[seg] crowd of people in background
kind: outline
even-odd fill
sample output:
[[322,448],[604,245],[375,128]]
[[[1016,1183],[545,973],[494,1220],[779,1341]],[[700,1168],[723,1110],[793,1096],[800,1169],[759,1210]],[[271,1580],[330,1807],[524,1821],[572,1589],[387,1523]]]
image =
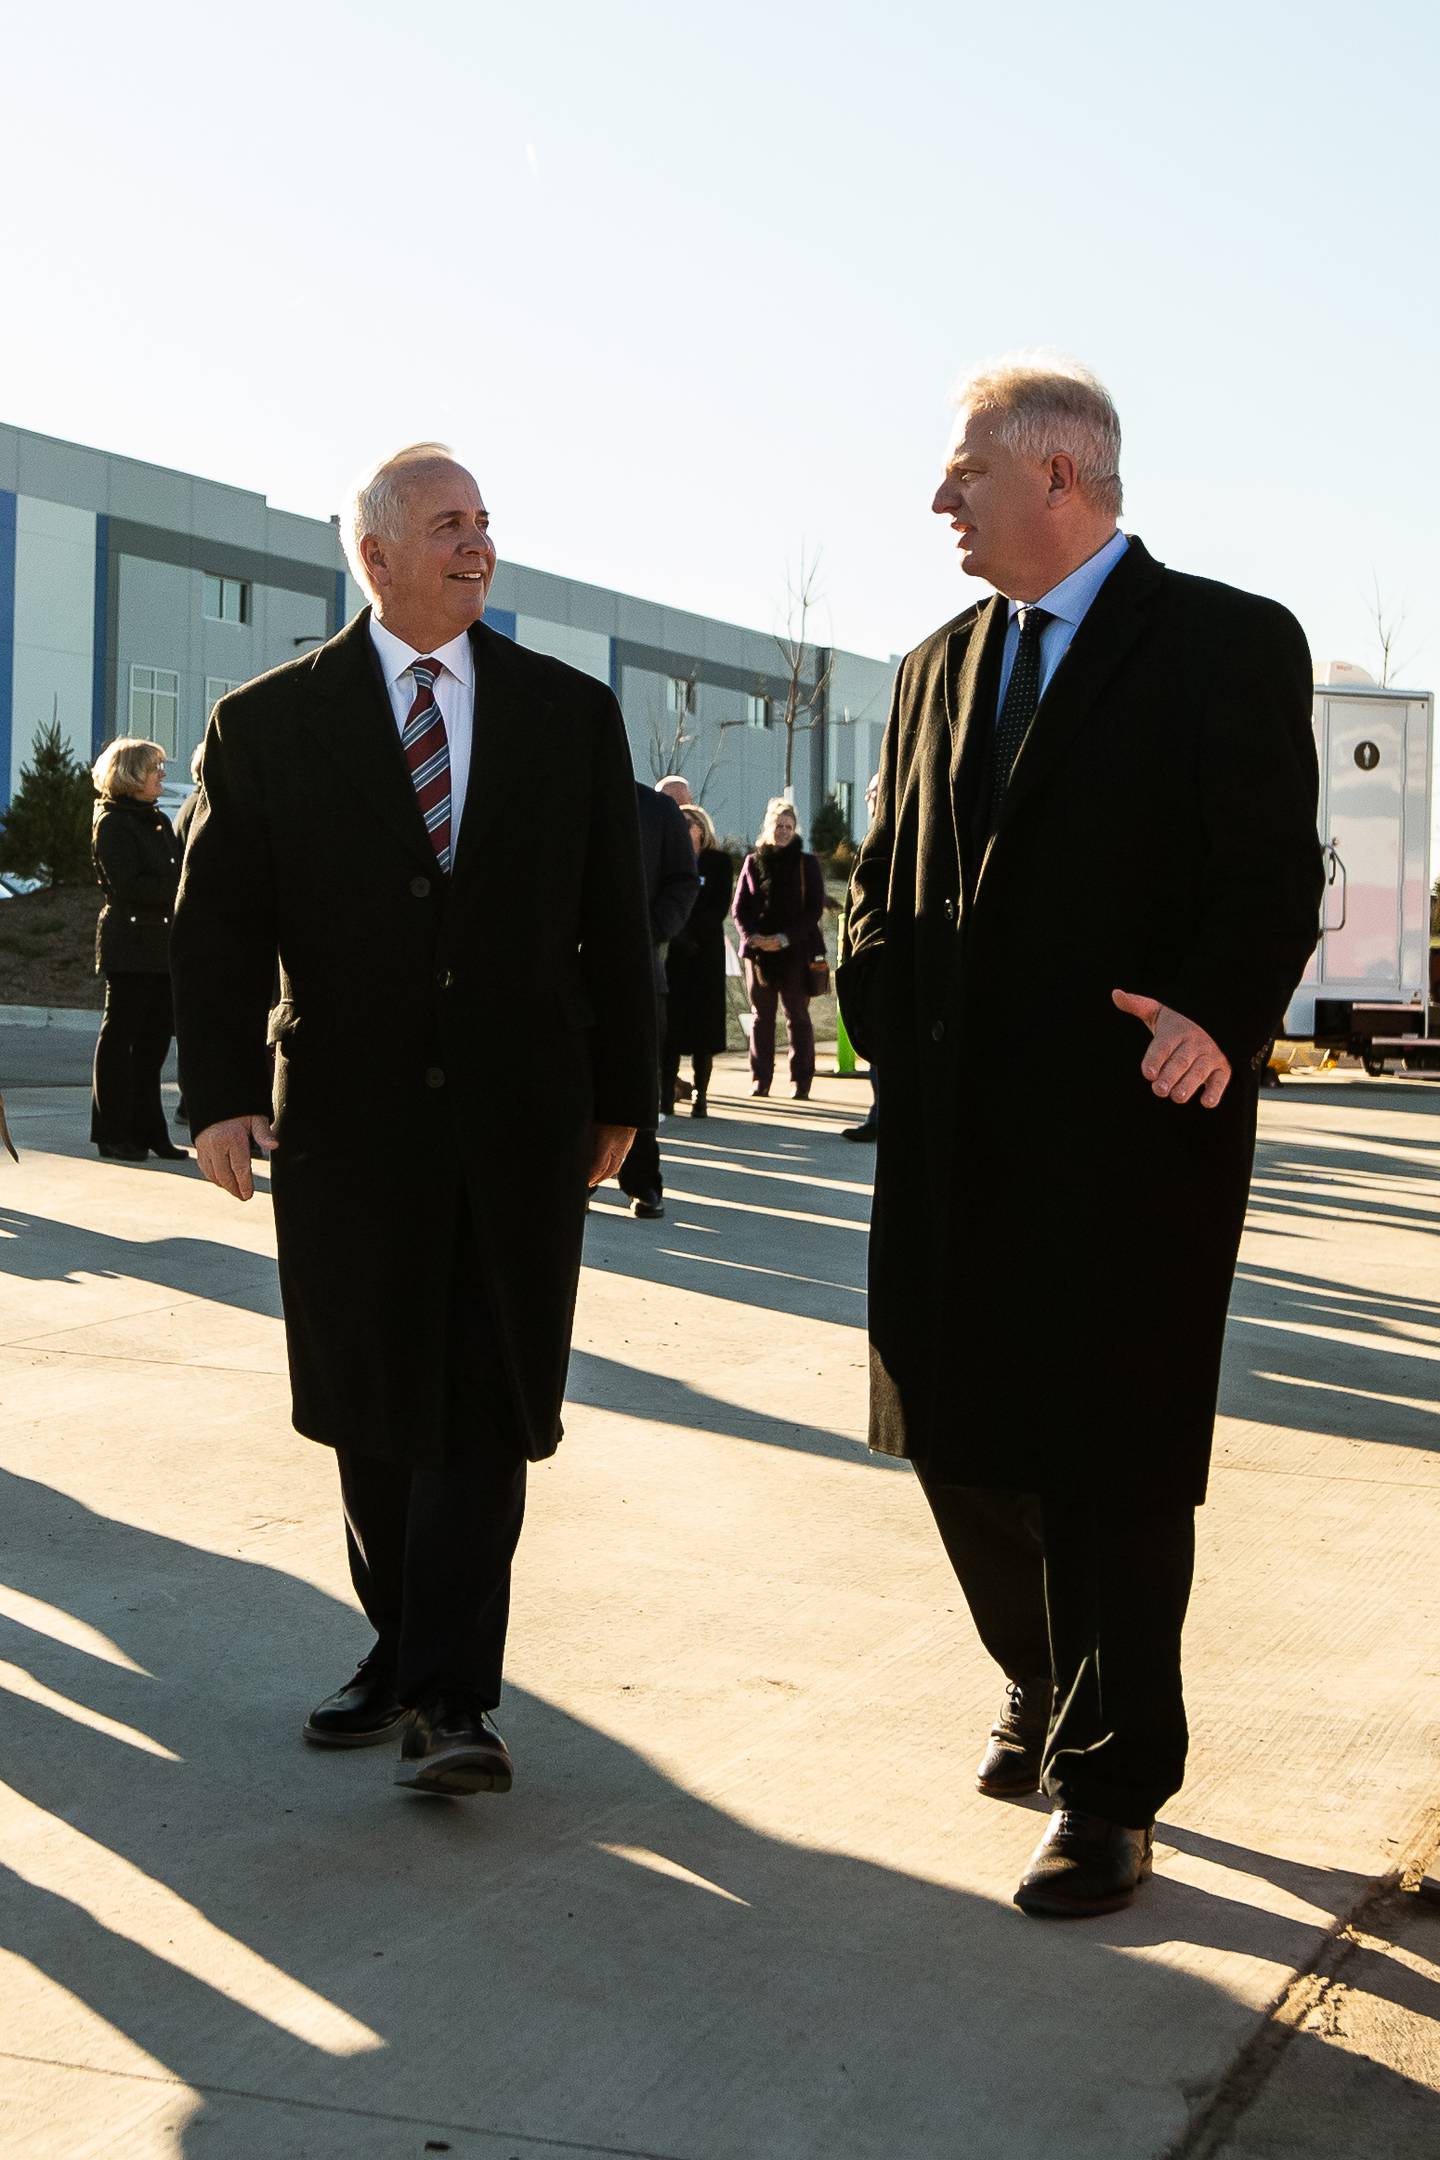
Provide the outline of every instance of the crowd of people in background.
[[[751,1095],[768,1097],[774,1076],[777,1017],[783,1011],[789,1040],[789,1075],[795,1100],[808,1100],[816,1066],[810,998],[829,981],[822,924],[826,898],[821,860],[804,848],[795,805],[783,795],[770,799],[754,849],[746,854],[738,876],[709,816],[681,775],[667,775],[651,789],[637,783],[660,1017],[662,1117],[687,1101],[691,1118],[706,1119],[715,1057],[727,1047],[727,920],[735,923],[748,1002]],[[102,1158],[132,1162],[187,1159],[167,1129],[160,1078],[173,1040],[169,936],[187,833],[199,800],[201,746],[190,758],[191,790],[171,820],[159,806],[167,769],[165,749],[141,738],[120,738],[108,745],[92,769],[96,795],[91,851],[103,900],[97,930],[96,967],[107,983],[92,1086],[92,1138]],[[618,1181],[640,1220],[663,1217],[663,1185],[656,1129],[639,1133]],[[865,1119],[842,1135],[849,1140],[874,1139],[875,1103]],[[183,1093],[176,1123],[186,1126]],[[873,813],[874,780],[866,796]]]

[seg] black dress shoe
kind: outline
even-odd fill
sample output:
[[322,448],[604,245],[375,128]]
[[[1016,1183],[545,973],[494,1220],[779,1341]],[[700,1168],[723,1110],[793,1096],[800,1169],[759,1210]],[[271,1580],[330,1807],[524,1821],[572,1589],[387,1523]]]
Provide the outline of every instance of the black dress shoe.
[[1013,1900],[1027,1914],[1044,1917],[1076,1917],[1119,1911],[1131,1903],[1137,1888],[1152,1872],[1153,1824],[1138,1828],[1125,1827],[1093,1814],[1062,1808],[1053,1814]]
[[704,1119],[708,1117],[708,1104],[706,1096],[702,1094],[695,1094],[692,1099],[689,1115],[693,1119]]
[[176,1161],[189,1159],[189,1152],[185,1147],[168,1144],[162,1145],[151,1145],[148,1152],[158,1159]]
[[466,1699],[439,1692],[418,1706],[403,1741],[396,1784],[422,1792],[446,1796],[469,1796],[479,1792],[508,1793],[513,1781],[513,1764],[505,1743],[486,1715]]
[[1053,1689],[1049,1675],[1007,1685],[1005,1706],[991,1730],[989,1744],[976,1772],[977,1789],[990,1796],[1007,1797],[1028,1794],[1038,1789],[1045,1739],[1048,1728]]
[[380,1744],[394,1737],[408,1724],[412,1712],[397,1699],[393,1673],[366,1659],[342,1689],[316,1706],[303,1727],[303,1738],[315,1745],[342,1748],[355,1748]]
[[131,1162],[144,1162],[147,1158],[147,1150],[143,1147],[115,1144],[97,1143],[97,1154],[104,1159]]
[[665,1213],[662,1199],[658,1194],[650,1193],[633,1196],[631,1203],[631,1213],[635,1218],[645,1220],[661,1219]]
[[854,1127],[842,1129],[841,1137],[850,1142],[863,1143],[876,1141],[878,1128],[876,1122],[868,1119]]

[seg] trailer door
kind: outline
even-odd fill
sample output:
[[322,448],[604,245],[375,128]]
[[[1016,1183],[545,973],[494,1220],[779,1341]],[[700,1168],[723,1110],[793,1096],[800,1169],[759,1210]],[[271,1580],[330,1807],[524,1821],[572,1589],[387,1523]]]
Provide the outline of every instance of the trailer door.
[[1404,857],[1407,703],[1401,698],[1328,697],[1327,759],[1323,789],[1324,839],[1332,843],[1338,860],[1323,917],[1325,925],[1318,955],[1318,975],[1321,986],[1340,985],[1383,1000],[1400,996]]

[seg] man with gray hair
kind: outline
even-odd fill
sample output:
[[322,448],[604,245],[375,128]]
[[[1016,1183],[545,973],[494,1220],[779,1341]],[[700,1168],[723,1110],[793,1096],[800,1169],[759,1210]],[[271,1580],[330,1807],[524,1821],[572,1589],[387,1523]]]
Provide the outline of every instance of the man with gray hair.
[[[486,627],[481,618],[497,561],[488,512],[474,479],[442,445],[418,444],[386,460],[354,491],[346,550],[371,603],[329,643],[221,699],[210,720],[172,947],[180,1055],[201,1169],[238,1200],[252,1197],[251,1146],[269,1156],[296,1428],[337,1451],[352,1582],[376,1639],[352,1678],[311,1712],[303,1731],[313,1745],[356,1749],[402,1735],[399,1783],[441,1795],[509,1790],[512,1761],[489,1716],[499,1701],[513,1555],[522,1524],[527,1464],[557,1448],[588,1187],[616,1173],[635,1132],[656,1120],[657,1056],[650,938],[631,764],[618,705],[607,687]],[[537,854],[531,804],[561,797],[575,805],[564,848]],[[519,1104],[544,1146],[507,1147]]]
[[839,994],[852,1039],[883,1067],[871,1259],[871,1445],[913,1460],[982,1639],[1009,1683],[976,1783],[989,1796],[1046,1791],[1055,1812],[1015,1896],[1025,1912],[1058,1917],[1118,1910],[1150,1872],[1155,1812],[1181,1785],[1187,1747],[1179,1649],[1212,1439],[1225,1315],[1251,1175],[1259,1068],[1314,942],[1321,885],[1309,657],[1299,625],[1276,603],[1167,569],[1120,529],[1119,422],[1104,386],[1074,362],[1020,358],[967,380],[932,508],[952,525],[963,571],[995,588],[903,660],[884,741],[876,815],[857,860]]

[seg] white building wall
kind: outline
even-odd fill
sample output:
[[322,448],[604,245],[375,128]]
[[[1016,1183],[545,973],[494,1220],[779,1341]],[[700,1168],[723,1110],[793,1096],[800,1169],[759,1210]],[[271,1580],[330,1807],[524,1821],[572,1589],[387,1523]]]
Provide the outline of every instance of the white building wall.
[[609,685],[611,676],[611,641],[607,635],[517,612],[515,640],[522,647],[557,659]]
[[58,714],[63,737],[88,766],[90,759],[93,659],[96,514],[21,493],[16,508],[15,632],[11,793],[19,784],[20,768],[31,760],[34,736]]

